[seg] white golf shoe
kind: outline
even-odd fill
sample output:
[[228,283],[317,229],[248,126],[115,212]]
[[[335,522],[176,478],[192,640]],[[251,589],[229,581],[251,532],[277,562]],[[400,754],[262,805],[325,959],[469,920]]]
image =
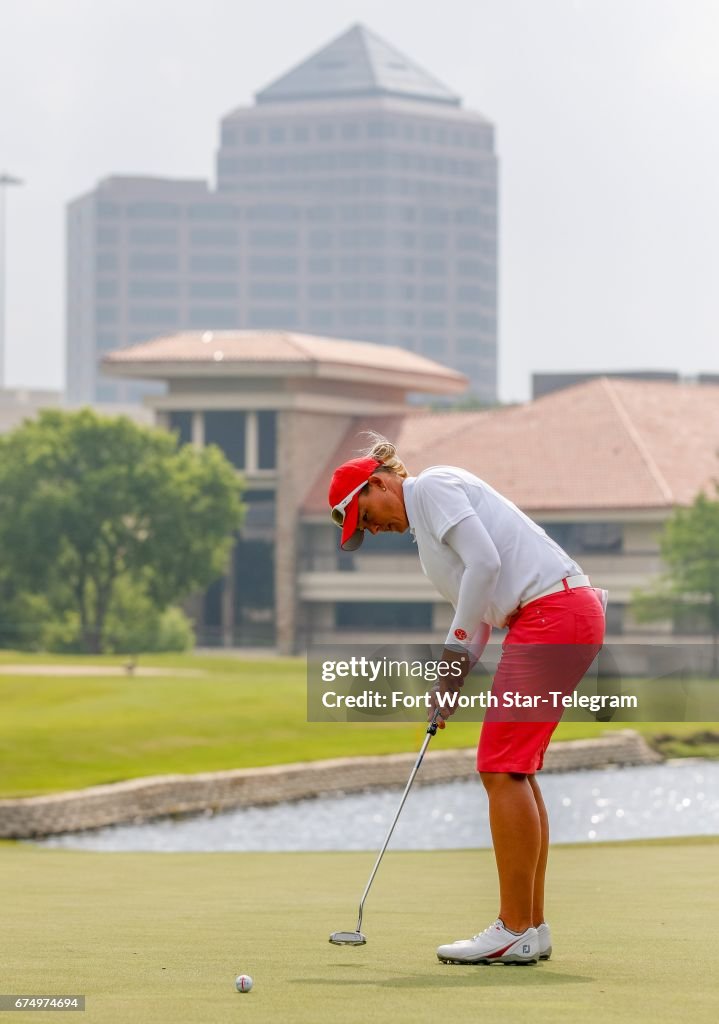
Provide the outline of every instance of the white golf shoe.
[[537,964],[540,956],[538,930],[532,926],[520,934],[508,930],[500,919],[484,930],[472,938],[437,947],[437,955],[440,960],[447,963],[468,964]]
[[540,960],[546,960],[550,959],[552,952],[552,941],[550,927],[544,922],[537,927],[539,943],[539,956]]

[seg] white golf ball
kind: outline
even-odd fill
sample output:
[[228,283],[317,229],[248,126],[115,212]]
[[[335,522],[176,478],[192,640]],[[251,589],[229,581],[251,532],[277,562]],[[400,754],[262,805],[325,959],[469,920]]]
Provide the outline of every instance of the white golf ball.
[[236,976],[235,983],[237,991],[244,993],[249,992],[252,988],[253,984],[253,980],[251,976],[243,974]]

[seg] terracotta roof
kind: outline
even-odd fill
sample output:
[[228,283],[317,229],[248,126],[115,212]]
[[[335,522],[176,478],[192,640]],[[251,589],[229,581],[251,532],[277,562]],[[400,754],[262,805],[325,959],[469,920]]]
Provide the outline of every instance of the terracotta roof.
[[427,377],[444,384],[441,390],[463,391],[468,381],[464,375],[431,360],[401,348],[351,340],[336,339],[278,330],[226,330],[222,331],[188,331],[161,337],[113,351],[102,361],[109,366],[133,365],[158,366],[169,363],[242,364],[254,363],[319,364],[403,372]]
[[305,504],[305,513],[325,513],[327,484],[336,465],[354,456],[365,440],[357,436],[362,430],[373,429],[392,439],[412,475],[435,464],[457,464],[475,473],[526,510],[660,509],[690,503],[697,493],[719,478],[719,386],[600,379],[545,396],[526,404],[483,412],[418,414],[355,422],[316,480]]

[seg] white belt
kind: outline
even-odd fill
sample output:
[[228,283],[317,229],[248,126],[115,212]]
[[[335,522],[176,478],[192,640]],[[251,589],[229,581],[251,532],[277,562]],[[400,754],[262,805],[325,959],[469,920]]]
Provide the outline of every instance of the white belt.
[[520,602],[519,609],[523,608],[529,604],[541,598],[562,592],[566,589],[572,589],[590,587],[591,583],[587,575],[582,574],[567,577],[563,580],[547,588],[538,594],[527,600]]

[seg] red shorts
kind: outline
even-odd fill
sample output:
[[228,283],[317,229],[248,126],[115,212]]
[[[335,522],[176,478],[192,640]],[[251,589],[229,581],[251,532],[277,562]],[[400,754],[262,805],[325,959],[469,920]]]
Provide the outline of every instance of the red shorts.
[[528,712],[503,710],[503,694],[510,692],[540,696],[558,691],[564,695],[573,692],[598,654],[604,637],[605,620],[601,601],[592,587],[568,590],[535,600],[512,616],[492,688],[500,704],[500,709],[489,708],[485,716],[477,750],[477,771],[482,772],[505,772],[532,774],[542,768],[544,755],[561,715],[561,710]]

